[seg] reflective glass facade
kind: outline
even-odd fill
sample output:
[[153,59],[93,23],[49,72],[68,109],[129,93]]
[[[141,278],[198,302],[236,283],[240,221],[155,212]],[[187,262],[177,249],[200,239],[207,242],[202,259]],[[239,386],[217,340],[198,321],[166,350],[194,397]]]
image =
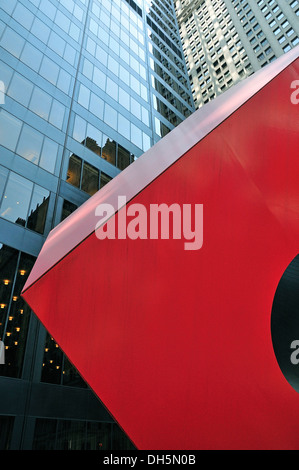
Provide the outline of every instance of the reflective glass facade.
[[[5,344],[6,362],[0,368],[0,448],[23,449],[89,449],[131,449],[131,444],[68,361],[54,341],[19,296],[24,283],[49,231],[189,115],[194,108],[174,7],[172,0],[155,0],[151,2],[140,0],[2,0],[0,6],[0,338]],[[65,288],[71,291],[66,278]]]

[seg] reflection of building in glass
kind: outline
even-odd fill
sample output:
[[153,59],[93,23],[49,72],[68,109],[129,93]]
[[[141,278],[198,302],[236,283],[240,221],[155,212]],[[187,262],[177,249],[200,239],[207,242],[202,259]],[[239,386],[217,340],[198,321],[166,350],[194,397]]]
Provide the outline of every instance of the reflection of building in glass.
[[[144,0],[67,0],[14,0],[0,3],[0,144],[1,152],[0,175],[0,338],[5,343],[6,363],[0,366],[0,449],[120,449],[133,448],[130,442],[77,373],[55,342],[20,298],[21,289],[49,231],[130,164],[193,111],[194,107],[185,64],[172,0],[154,0],[148,3]],[[6,99],[1,101],[2,83]],[[65,288],[72,290],[66,281]]]
[[176,0],[176,9],[185,58],[187,63],[189,78],[196,107],[200,107],[236,83],[245,78],[274,60],[294,47],[299,43],[299,30],[298,26],[299,6],[298,0]]

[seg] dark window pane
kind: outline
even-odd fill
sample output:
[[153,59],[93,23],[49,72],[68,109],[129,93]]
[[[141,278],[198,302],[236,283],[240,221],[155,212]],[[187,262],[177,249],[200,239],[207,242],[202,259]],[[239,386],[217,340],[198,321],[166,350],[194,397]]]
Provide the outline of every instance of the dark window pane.
[[104,173],[102,172],[101,171],[100,182],[100,188],[101,188],[106,185],[109,181],[111,181],[112,178]]
[[84,450],[85,443],[86,427],[86,423],[79,421],[64,421],[60,420],[58,424],[58,428],[56,446],[56,450]]
[[135,449],[135,448],[127,436],[117,424],[113,424],[113,426],[112,449],[117,450],[131,450]]
[[12,432],[12,430],[14,422],[14,417],[8,416],[0,416],[0,431],[1,429],[0,436],[0,450],[9,450]]
[[27,224],[27,228],[28,228],[42,234],[44,233],[44,230],[47,213],[50,193],[45,189],[39,186],[35,185],[31,203]]
[[80,187],[81,170],[82,164],[82,159],[77,156],[73,154],[70,158],[69,161],[69,165],[67,175],[67,182],[77,187]]
[[20,296],[22,290],[35,261],[35,257],[22,253],[21,254],[18,266],[11,274],[13,289],[11,296],[3,330],[3,339],[5,346],[5,364],[0,366],[0,374],[6,376],[19,378],[21,376],[27,338],[28,327],[31,313],[30,309]]
[[63,378],[63,385],[73,386],[85,388],[87,387],[86,383],[83,380],[75,368],[69,361],[66,357],[64,357]]
[[66,218],[73,212],[77,209],[78,206],[66,200],[64,200],[63,204],[61,220],[62,221]]
[[48,333],[45,344],[44,355],[42,372],[41,381],[49,383],[60,384],[61,382],[62,363],[63,359],[63,353],[53,339]]
[[129,152],[121,146],[119,144],[118,148],[118,152],[117,165],[120,170],[122,170],[126,168],[130,163],[130,152]]
[[34,434],[33,445],[33,450],[55,450],[56,435],[57,425],[57,420],[53,419],[36,419]]
[[38,418],[35,425],[33,445],[33,450],[107,450],[111,449],[120,450],[136,450],[130,441],[117,424],[106,422],[91,422],[72,420],[62,420]]
[[[18,251],[8,246],[1,244],[0,253],[0,340],[4,340],[3,336],[9,308],[9,303],[14,283],[14,278],[18,260]],[[1,371],[1,365],[0,368]]]
[[113,424],[111,423],[96,423],[88,422],[87,425],[86,437],[86,441],[85,450],[106,450],[111,449],[111,431]]
[[99,170],[93,166],[85,162],[83,164],[83,173],[82,180],[81,189],[91,195],[95,194],[98,191],[99,187]]

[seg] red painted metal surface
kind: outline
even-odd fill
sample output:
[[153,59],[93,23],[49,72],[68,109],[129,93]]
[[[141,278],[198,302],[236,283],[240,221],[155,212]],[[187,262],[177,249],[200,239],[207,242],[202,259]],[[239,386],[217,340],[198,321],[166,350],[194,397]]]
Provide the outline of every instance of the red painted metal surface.
[[[289,263],[299,253],[299,204],[298,107],[291,102],[291,83],[299,77],[298,49],[259,72],[260,88],[254,76],[247,80],[248,90],[255,82],[255,90],[242,100],[240,94],[235,107],[230,105],[242,89],[244,98],[246,83],[226,94],[193,115],[129,168],[78,210],[49,237],[49,249],[45,246],[23,291],[23,296],[75,366],[139,449],[299,449],[297,428],[299,417],[299,396],[282,375],[273,352],[270,327],[272,302],[278,282]],[[130,202],[114,216],[116,220],[134,202],[149,208],[154,203],[204,204],[204,239],[202,248],[196,251],[185,251],[183,240],[98,240],[91,228],[98,222],[93,210],[100,201],[113,201],[117,195],[129,195]],[[200,121],[209,110],[222,116],[204,136],[200,131]],[[74,234],[88,218],[90,224],[69,241],[65,235],[71,227]],[[145,170],[160,157],[163,161],[147,178]],[[173,159],[167,154],[171,148],[178,149]],[[180,143],[190,122],[185,144]],[[141,184],[131,183],[137,178],[140,170]],[[59,255],[54,256],[54,248],[60,244]]]

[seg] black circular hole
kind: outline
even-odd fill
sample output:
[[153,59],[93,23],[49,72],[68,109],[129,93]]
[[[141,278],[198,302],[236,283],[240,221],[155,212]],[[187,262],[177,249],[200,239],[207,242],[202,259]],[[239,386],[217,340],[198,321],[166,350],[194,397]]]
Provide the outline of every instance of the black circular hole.
[[284,376],[291,386],[299,393],[299,253],[289,265],[285,271],[278,285],[274,298],[271,316],[271,330],[273,347],[278,364]]

